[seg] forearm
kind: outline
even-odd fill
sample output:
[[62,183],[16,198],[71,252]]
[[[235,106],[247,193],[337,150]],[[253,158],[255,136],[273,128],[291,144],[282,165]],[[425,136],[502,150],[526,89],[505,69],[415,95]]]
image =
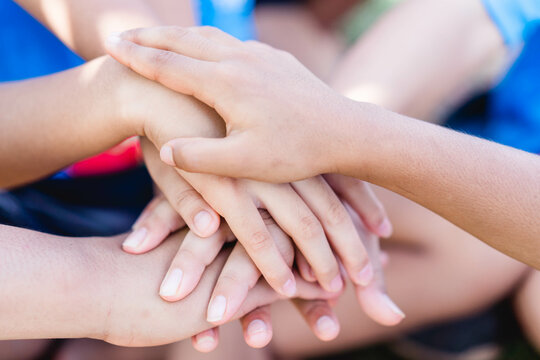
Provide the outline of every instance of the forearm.
[[97,265],[91,262],[88,254],[85,250],[85,241],[80,239],[64,238],[6,226],[0,226],[0,241],[1,245],[0,280],[2,295],[0,299],[0,339],[14,339],[80,337],[100,335],[99,323],[105,319],[105,312],[96,311],[95,295],[96,287]]
[[133,28],[172,24],[187,26],[194,24],[190,2],[186,0],[172,2],[165,0],[94,0],[90,1],[84,0],[18,0],[16,1],[61,39],[66,44],[85,59],[89,60],[105,54],[103,45],[106,38],[110,33],[127,30]]
[[534,155],[389,112],[371,105],[359,104],[356,119],[364,118],[362,129],[357,128],[355,138],[348,135],[355,149],[349,153],[349,163],[354,165],[345,172],[384,187],[402,195],[428,208],[494,247],[522,261],[539,268],[540,238],[540,225],[537,218],[540,208],[540,158]]
[[[146,255],[135,256],[122,252],[121,247],[124,236],[109,238],[64,238],[0,225],[0,236],[2,261],[0,265],[0,282],[3,294],[0,300],[0,313],[2,317],[0,324],[0,339],[74,338],[89,337],[127,346],[146,346],[169,343],[185,339],[213,326],[205,320],[208,301],[227,255],[226,250],[206,269],[198,286],[189,297],[174,303],[166,302],[158,296],[158,288],[170,262],[184,237],[185,231],[170,237],[163,245]],[[268,286],[256,286],[235,318],[259,306],[265,305],[280,298]]]
[[492,71],[487,65],[498,62],[505,51],[501,36],[485,10],[480,0],[406,0],[381,18],[379,22],[362,37],[338,66],[334,78],[333,85],[337,90],[358,101],[375,103],[397,112],[423,119],[430,119],[443,108],[458,100]]
[[54,172],[76,161],[107,149],[135,133],[117,114],[117,82],[121,80],[111,66],[114,61],[103,58],[74,69],[53,75],[19,82],[0,84],[0,106],[3,110],[0,128],[0,187],[5,188],[34,180]]

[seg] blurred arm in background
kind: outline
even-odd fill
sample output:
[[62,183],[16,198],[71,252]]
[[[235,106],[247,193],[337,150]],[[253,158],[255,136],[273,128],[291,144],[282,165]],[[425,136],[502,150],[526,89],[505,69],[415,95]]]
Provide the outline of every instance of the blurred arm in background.
[[406,0],[387,13],[364,35],[356,43],[337,67],[332,82],[335,88],[354,100],[374,103],[395,111],[424,120],[435,120],[444,110],[462,100],[480,86],[486,86],[500,70],[502,61],[507,53],[503,40],[497,28],[490,18],[481,0]]
[[92,59],[105,54],[103,44],[106,37],[111,33],[133,28],[172,24],[186,26],[194,25],[193,11],[190,0],[171,1],[167,0],[94,0],[90,1],[82,0],[17,0],[16,2],[23,7],[43,24],[49,28],[58,38],[86,60]]

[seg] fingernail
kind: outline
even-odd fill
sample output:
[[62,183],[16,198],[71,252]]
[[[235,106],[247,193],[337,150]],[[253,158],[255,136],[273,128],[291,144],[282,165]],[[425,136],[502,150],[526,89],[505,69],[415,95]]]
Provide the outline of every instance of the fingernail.
[[390,221],[386,218],[385,218],[378,228],[378,232],[379,236],[386,238],[390,237],[392,235],[393,231],[393,227]]
[[283,289],[283,294],[289,297],[293,297],[296,293],[296,284],[295,280],[291,279],[290,279],[284,284]]
[[133,232],[124,240],[123,245],[122,243],[123,248],[127,248],[131,250],[137,250],[144,241],[146,237],[147,233],[147,229],[143,227]]
[[382,294],[382,299],[391,311],[402,318],[405,318],[405,315],[401,309],[392,301],[388,295],[384,294]]
[[371,264],[367,264],[358,274],[357,281],[357,283],[362,286],[366,286],[369,285],[372,280],[374,275],[373,270]]
[[173,156],[173,150],[171,146],[169,145],[165,145],[161,148],[160,153],[160,157],[163,162],[171,166],[176,166]]
[[210,213],[206,211],[201,211],[195,215],[194,220],[194,224],[198,232],[202,233],[206,232],[213,219]]
[[252,340],[255,338],[264,337],[265,339],[267,331],[267,327],[265,322],[259,319],[258,319],[251,321],[248,326],[247,331],[248,335]]
[[208,322],[216,322],[222,320],[226,309],[227,301],[225,297],[220,294],[212,299],[210,303],[208,308],[207,319]]
[[341,275],[338,275],[331,281],[330,286],[330,291],[335,292],[337,292],[341,290],[343,286],[343,281],[341,277]]
[[326,338],[329,338],[335,336],[335,334],[339,331],[338,326],[334,320],[330,317],[326,315],[323,315],[317,320],[316,325],[317,331]]
[[106,42],[106,47],[114,47],[122,40],[119,32],[114,32],[108,35]]
[[175,268],[167,274],[160,288],[160,295],[165,297],[169,297],[174,296],[177,292],[183,277],[183,273],[181,269]]
[[215,342],[215,341],[214,337],[206,335],[202,335],[204,336],[197,336],[197,340],[196,338],[197,343],[201,348],[205,349],[209,349],[213,347]]

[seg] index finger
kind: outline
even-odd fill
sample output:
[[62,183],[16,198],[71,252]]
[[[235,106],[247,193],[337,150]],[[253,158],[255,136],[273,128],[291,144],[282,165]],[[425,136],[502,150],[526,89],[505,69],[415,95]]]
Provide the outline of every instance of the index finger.
[[118,61],[141,75],[153,81],[158,82],[171,89],[184,94],[198,97],[201,101],[206,101],[197,96],[207,90],[212,88],[212,80],[215,67],[215,63],[196,59],[170,51],[143,46],[131,41],[124,39],[117,35],[111,35],[107,40],[105,46],[109,54]]

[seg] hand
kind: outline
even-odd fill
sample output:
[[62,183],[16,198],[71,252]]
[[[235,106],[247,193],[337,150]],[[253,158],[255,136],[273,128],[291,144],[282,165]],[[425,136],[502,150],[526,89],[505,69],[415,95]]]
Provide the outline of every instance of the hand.
[[[170,301],[176,301],[188,295],[198,284],[206,266],[213,261],[224,242],[232,240],[233,236],[224,223],[221,229],[214,235],[206,239],[201,239],[192,233],[188,233],[169,269],[168,275],[162,284],[161,291],[163,298]],[[217,325],[228,321],[244,301],[248,291],[259,279],[260,273],[241,245],[237,244],[228,259],[213,292],[212,300],[221,295],[226,301],[219,300],[219,311],[212,310],[210,305],[207,314],[208,320]],[[361,233],[361,237],[369,252],[376,279],[366,286],[355,285],[360,302],[368,315],[376,321],[384,325],[394,325],[400,322],[403,317],[402,313],[386,294],[377,238],[368,233],[360,223],[360,218],[349,209],[351,217]],[[319,338],[323,340],[329,340],[336,336],[339,324],[326,304],[319,301],[314,302],[296,301],[297,306]],[[264,346],[271,335],[271,326],[266,308],[249,315],[249,322],[260,319],[255,323],[261,326],[261,322],[265,322],[265,332],[254,337],[250,335],[248,324],[244,324],[246,341],[253,346]],[[293,252],[290,241],[276,224],[267,212],[263,211],[266,226],[277,244],[281,254],[290,266]],[[305,280],[316,282],[314,273],[304,257],[297,250],[296,259],[298,267]],[[193,339],[198,348],[210,350],[209,341],[217,338],[217,331],[209,330]],[[336,179],[341,191],[357,189],[354,183],[358,180],[342,178],[346,181],[342,184]],[[169,214],[171,219],[162,218],[162,223],[172,223],[178,215],[172,210],[161,214]],[[333,321],[333,325],[321,328],[319,319],[325,315],[324,322]],[[197,346],[199,337],[202,343]],[[175,281],[181,282],[179,287]],[[179,279],[177,274],[182,274]],[[298,262],[302,259],[302,265]]]
[[[339,291],[342,286],[336,261],[328,245],[326,234],[343,262],[351,278],[356,284],[367,285],[370,281],[373,271],[367,262],[364,248],[346,212],[333,192],[322,179],[311,179],[295,183],[292,188],[288,185],[272,185],[240,180],[235,180],[206,175],[181,172],[182,177],[192,184],[209,204],[224,217],[249,254],[275,289],[285,294],[293,293],[294,289],[284,289],[283,285],[293,278],[291,274],[272,241],[257,209],[263,205],[272,212],[275,219],[292,237],[312,266],[315,275],[323,287],[331,291]],[[189,131],[193,133],[203,133],[211,136],[219,133],[220,127],[215,124],[220,121],[206,108],[193,99],[177,94],[141,78],[132,79],[130,74],[122,87],[127,95],[122,103],[124,116],[128,118],[144,119],[145,133],[157,144],[166,137],[179,133],[182,129],[173,125],[185,121],[183,115],[189,118]],[[158,171],[152,170],[155,162],[155,149],[144,140],[142,144],[151,171],[158,182],[171,178],[170,184],[177,183],[173,174],[156,167]],[[161,294],[170,300],[180,299],[188,294],[198,282],[197,273],[180,269],[183,274],[196,274],[190,280],[187,276],[181,280],[183,287],[177,286],[175,294]],[[138,244],[145,245],[134,252],[144,252],[157,245],[167,233],[180,225],[177,219],[152,233],[161,234],[161,240],[157,236],[151,241],[138,239]],[[138,234],[150,227],[149,220],[158,220],[159,216],[146,218],[136,224]],[[256,251],[253,240],[262,237],[256,246],[266,246],[269,250],[264,252]],[[283,206],[278,200],[289,202],[290,206]],[[313,239],[318,239],[319,245],[313,247]],[[164,117],[172,121],[163,122]],[[183,213],[180,205],[177,211]],[[167,214],[166,207],[162,210]],[[149,226],[142,226],[143,222]]]
[[206,173],[276,182],[285,182],[303,179],[323,173],[339,172],[347,158],[351,156],[343,135],[350,133],[357,122],[349,114],[354,102],[335,92],[303,67],[293,56],[257,42],[242,42],[216,29],[202,28],[161,27],[157,28],[132,30],[109,38],[107,49],[114,58],[147,78],[155,80],[176,91],[194,96],[215,109],[227,123],[227,137],[218,139],[188,138],[174,140],[162,148],[161,155],[165,162],[191,172]]
[[[351,277],[356,283],[366,285],[371,281],[372,273],[364,248],[351,220],[335,194],[322,178],[315,178],[289,185],[273,185],[244,180],[232,180],[216,179],[209,175],[185,174],[186,178],[196,185],[197,189],[227,220],[241,241],[250,241],[251,233],[247,232],[246,223],[255,223],[259,233],[268,233],[265,225],[257,209],[262,206],[272,211],[274,217],[280,224],[295,240],[302,252],[312,265],[313,273],[323,286],[330,291],[339,291],[342,285],[336,260],[328,243],[332,244],[345,265]],[[171,266],[170,274],[182,274],[182,279],[176,278],[182,285],[173,286],[174,291],[169,292],[170,287],[163,287],[162,296],[169,301],[175,301],[186,296],[194,289],[204,268],[219,251],[224,239],[214,242],[209,239],[205,244],[214,244],[211,250],[207,248],[201,252],[186,248],[179,252],[175,270]],[[142,253],[156,246],[171,232],[178,228],[182,223],[181,219],[176,213],[186,213],[182,208],[184,203],[180,202],[176,212],[162,198],[152,208],[153,212],[145,214],[135,225],[138,232],[142,228],[146,233],[157,235],[141,242],[141,247],[136,251],[131,251],[129,247],[123,247],[131,252]],[[158,157],[155,148],[146,141],[142,141],[142,146],[150,165],[156,163],[152,159]],[[253,259],[265,257],[271,272],[276,261],[269,260],[269,253],[254,251],[256,255]],[[236,294],[239,304],[243,300],[234,290],[226,293]],[[185,257],[194,253],[195,258]],[[162,181],[164,177],[156,177]]]
[[[205,272],[197,289],[187,298],[175,303],[166,303],[153,292],[148,290],[153,288],[166,271],[166,264],[171,261],[171,256],[181,243],[186,232],[181,232],[172,236],[154,251],[142,257],[134,257],[119,250],[123,236],[113,239],[109,238],[89,239],[81,244],[81,250],[89,264],[86,268],[89,275],[82,286],[80,278],[74,279],[73,288],[77,289],[83,287],[92,289],[90,298],[76,298],[75,305],[83,309],[87,304],[91,304],[96,331],[92,333],[84,333],[86,337],[101,339],[117,345],[128,346],[151,346],[171,343],[188,338],[213,326],[205,321],[206,307],[213,287],[227,257],[228,251],[221,253]],[[255,309],[283,298],[274,292],[264,281],[260,281],[249,293],[247,298],[233,318],[238,318]],[[305,282],[301,278],[297,278],[298,296],[309,299],[324,299],[335,296],[321,290],[319,286]]]
[[[343,285],[337,260],[332,251],[331,245],[347,270],[350,277],[354,282],[365,286],[372,281],[373,271],[361,240],[347,212],[328,184],[321,177],[291,184],[274,185],[246,180],[215,180],[210,175],[192,174],[184,173],[186,177],[218,212],[223,216],[251,258],[267,279],[276,279],[266,274],[275,274],[276,261],[272,259],[268,250],[260,250],[270,248],[278,250],[276,238],[267,229],[266,219],[260,215],[258,208],[266,209],[281,228],[291,237],[305,259],[311,265],[314,278],[327,290],[333,292],[339,292]],[[223,235],[218,237],[212,236],[206,241],[185,241],[185,248],[181,248],[176,259],[171,266],[170,274],[183,274],[175,277],[175,285],[163,287],[161,295],[167,300],[173,301],[186,297],[197,284],[200,274],[230,236]],[[243,301],[242,288],[223,286],[219,280],[215,291],[227,299],[227,308],[234,313],[234,309]],[[262,235],[252,236],[255,232],[265,235],[261,242],[253,243],[253,239]],[[245,224],[253,223],[257,230],[249,229]],[[230,315],[229,310],[223,317],[224,322]],[[280,292],[285,293],[279,285],[283,282],[276,282]],[[283,261],[283,256],[278,252],[278,259]],[[286,269],[290,271],[288,265],[284,263]],[[260,266],[261,261],[266,267]]]

